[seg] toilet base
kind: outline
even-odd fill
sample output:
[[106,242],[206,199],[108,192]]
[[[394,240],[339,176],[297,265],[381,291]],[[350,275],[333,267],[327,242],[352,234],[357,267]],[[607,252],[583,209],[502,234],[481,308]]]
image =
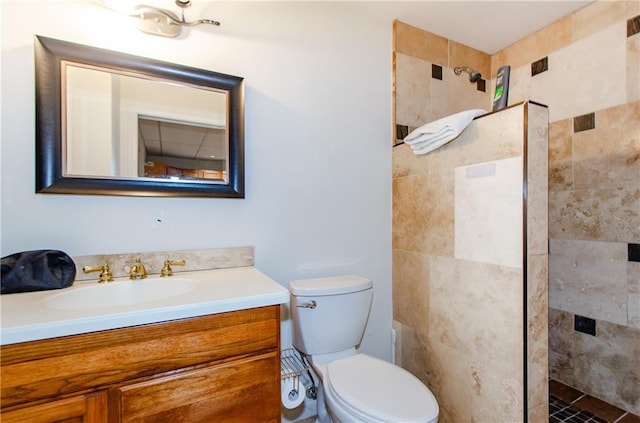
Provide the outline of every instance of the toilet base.
[[347,413],[336,404],[331,405],[326,402],[325,390],[321,379],[318,387],[317,404],[317,415],[315,423],[367,423]]
[[320,380],[318,384],[317,396],[317,400],[316,404],[317,408],[317,415],[315,423],[335,423],[329,414],[329,412],[326,405],[324,392],[324,388],[322,385],[322,380]]

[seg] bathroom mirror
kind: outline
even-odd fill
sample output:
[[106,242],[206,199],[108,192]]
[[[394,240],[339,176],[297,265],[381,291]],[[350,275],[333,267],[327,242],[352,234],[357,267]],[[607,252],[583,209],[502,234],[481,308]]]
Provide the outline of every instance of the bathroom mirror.
[[218,197],[244,198],[244,131],[243,78],[149,59],[37,36],[35,42],[36,66],[36,193],[150,196]]

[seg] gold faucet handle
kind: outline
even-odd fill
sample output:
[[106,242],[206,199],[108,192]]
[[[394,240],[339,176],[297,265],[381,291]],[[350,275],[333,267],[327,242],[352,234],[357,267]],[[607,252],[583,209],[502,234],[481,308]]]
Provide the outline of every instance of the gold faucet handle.
[[135,263],[130,269],[129,274],[129,278],[132,279],[142,279],[147,277],[146,267],[142,264],[140,258],[136,258]]
[[109,265],[105,263],[104,265],[92,266],[84,266],[82,270],[85,273],[100,271],[99,282],[102,283],[106,282],[113,281],[113,276],[110,270]]
[[173,276],[173,271],[171,267],[172,266],[176,265],[183,266],[186,264],[186,260],[166,260],[165,259],[163,268],[161,270],[161,277]]

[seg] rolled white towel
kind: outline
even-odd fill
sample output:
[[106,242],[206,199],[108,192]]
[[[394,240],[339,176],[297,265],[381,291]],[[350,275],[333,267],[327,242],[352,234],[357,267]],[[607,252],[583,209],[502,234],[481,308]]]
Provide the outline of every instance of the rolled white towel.
[[457,137],[469,124],[474,118],[487,113],[485,109],[470,109],[472,110],[463,111],[437,120],[426,124],[412,131],[408,136],[404,138],[404,142],[411,146],[415,154],[425,154],[436,149]]
[[435,137],[425,141],[421,141],[410,145],[413,152],[417,155],[425,154],[438,148],[456,138],[457,135],[450,132],[447,132]]

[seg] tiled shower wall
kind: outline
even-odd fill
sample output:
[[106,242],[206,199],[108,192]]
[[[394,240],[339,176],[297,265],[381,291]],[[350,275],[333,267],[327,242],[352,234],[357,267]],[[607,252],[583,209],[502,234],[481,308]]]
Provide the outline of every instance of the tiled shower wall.
[[[394,38],[395,84],[394,88],[395,114],[395,121],[399,138],[403,138],[401,130],[410,131],[426,123],[462,110],[477,108],[490,110],[491,104],[489,85],[486,81],[491,72],[491,59],[489,55],[447,39],[400,22],[396,21],[393,28]],[[452,70],[457,66],[469,66],[481,72],[483,79],[479,84],[471,84],[466,73],[456,76]]]
[[[550,376],[637,414],[640,409],[640,264],[629,259],[640,240],[640,16],[640,2],[598,1],[550,25],[502,51],[490,56],[425,31],[398,22],[394,25],[396,77],[395,87],[396,119],[399,135],[428,121],[465,109],[490,107],[491,82],[487,82],[484,93],[462,76],[456,78],[451,69],[459,65],[469,65],[492,77],[500,65],[508,64],[512,67],[510,103],[531,99],[549,106],[549,160],[550,310]],[[438,222],[450,219],[437,191],[399,198],[399,192],[394,189],[394,214],[399,207],[418,214],[427,206],[433,210],[426,223],[431,229],[417,235],[401,230],[394,221],[394,322],[400,335],[397,361],[410,360],[416,373],[437,379],[447,377],[447,369],[428,371],[439,360],[432,350],[407,356],[414,346],[406,336],[410,328],[419,335],[430,325],[428,275],[429,260],[423,255],[405,251],[407,237],[435,243],[433,248],[440,248]],[[573,331],[575,314],[595,319],[596,337]],[[403,161],[400,147],[394,150],[394,186],[399,183],[399,163]],[[445,382],[441,395],[456,396],[456,387]],[[412,160],[401,166],[416,166]],[[440,71],[444,79],[433,78]]]
[[[616,2],[595,3],[547,27],[492,57],[493,69],[506,63],[512,66],[511,101],[531,99],[548,105],[550,116],[549,139],[549,220],[550,254],[549,259],[550,377],[636,414],[640,413],[640,263],[630,261],[629,252],[640,240],[640,2]],[[576,315],[595,320],[595,336],[574,330]]]

